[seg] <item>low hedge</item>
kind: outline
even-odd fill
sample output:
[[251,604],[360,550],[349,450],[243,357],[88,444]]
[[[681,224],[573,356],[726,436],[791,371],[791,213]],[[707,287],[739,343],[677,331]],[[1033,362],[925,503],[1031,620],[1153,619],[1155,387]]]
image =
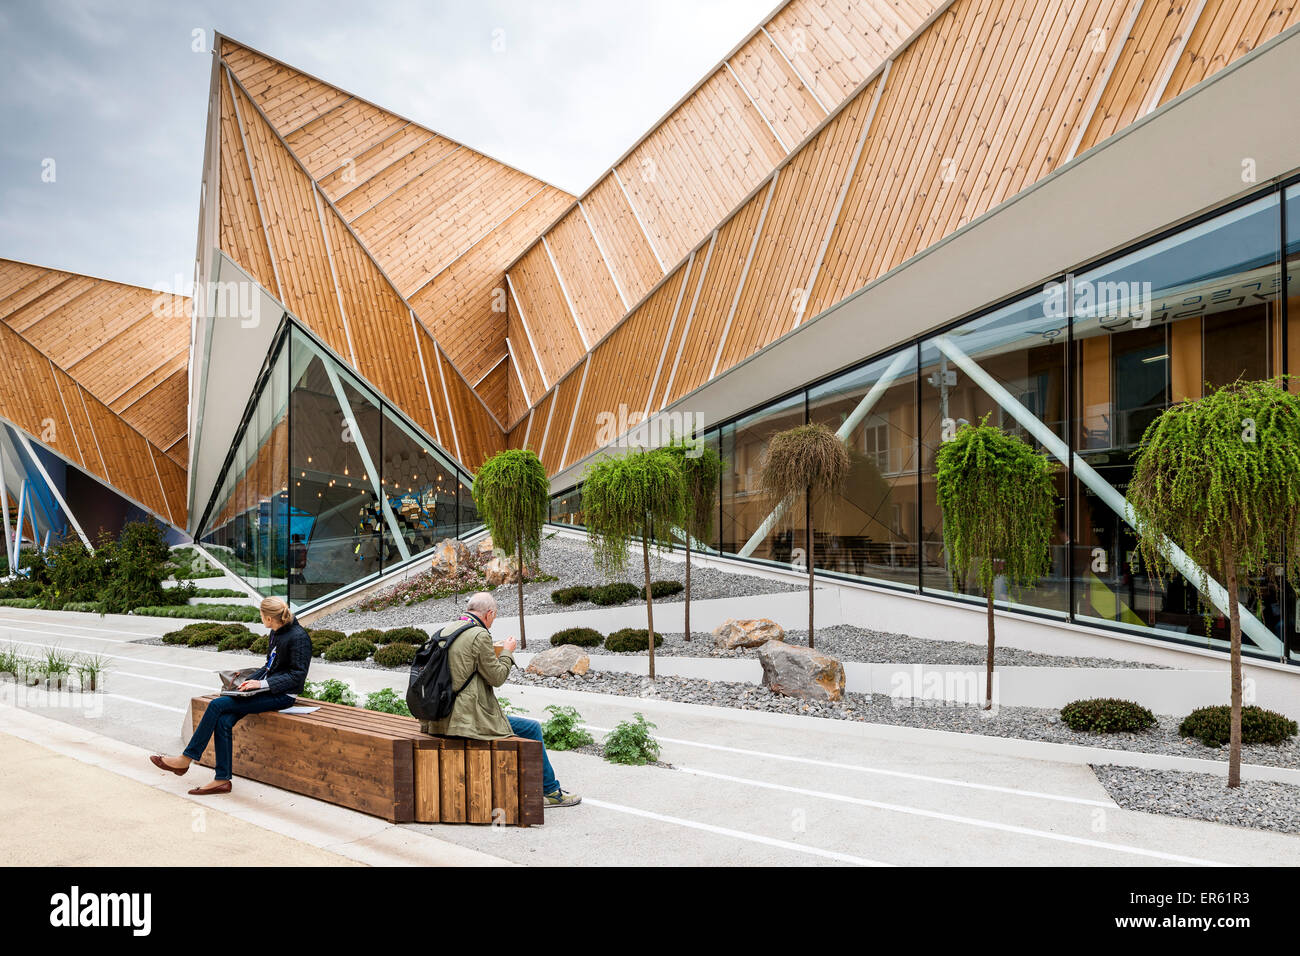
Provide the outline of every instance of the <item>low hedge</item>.
[[400,667],[410,665],[414,659],[418,648],[411,644],[403,642],[392,642],[378,649],[374,654],[374,663],[388,667]]
[[619,604],[641,597],[642,591],[637,586],[627,582],[616,582],[591,589],[589,599],[592,603],[603,606]]
[[1102,699],[1087,699],[1070,702],[1061,709],[1061,720],[1074,731],[1097,733],[1136,733],[1155,725],[1157,720],[1150,710],[1136,703],[1122,699],[1106,698]]
[[261,635],[255,639],[248,649],[255,654],[266,655],[269,653],[269,635]]
[[370,628],[354,632],[349,636],[369,641],[377,645],[384,643],[384,632],[380,629],[374,628]]
[[251,622],[261,620],[258,608],[247,605],[201,604],[199,605],[164,606],[145,606],[134,608],[130,613],[134,615],[172,618]]
[[245,629],[242,633],[237,633],[229,634],[221,638],[217,646],[218,651],[244,650],[248,649],[257,636]]
[[[649,640],[649,633],[647,629],[641,629],[625,628],[610,634],[605,640],[604,645],[607,650],[617,652],[644,651],[648,650]],[[662,635],[655,634],[655,647],[661,646],[663,642]]]
[[325,649],[324,656],[325,660],[333,662],[344,661],[361,661],[375,654],[377,649],[373,643],[361,639],[348,637],[333,643]]
[[247,637],[247,642],[240,646],[246,649],[256,636],[242,624],[228,624],[206,621],[187,625],[175,631],[169,632],[162,637],[163,642],[169,644],[183,644],[191,646],[205,646],[217,644],[222,651],[231,648],[219,646],[228,637]]
[[36,598],[4,598],[0,600],[0,606],[4,606],[25,609],[30,609],[39,608],[41,604],[40,600]]
[[[1243,707],[1241,717],[1242,744],[1280,744],[1297,734],[1297,722],[1275,712],[1252,705]],[[1226,705],[1199,708],[1191,712],[1179,725],[1179,736],[1199,739],[1205,746],[1218,747],[1230,743],[1230,707]]]
[[347,635],[341,631],[329,629],[309,629],[308,634],[311,641],[313,656],[321,656],[327,648],[337,641],[344,639]]
[[600,646],[605,639],[603,635],[595,629],[584,627],[575,627],[565,629],[551,636],[550,643],[556,646],[568,644],[583,647],[591,647]]
[[100,602],[96,601],[77,601],[65,603],[62,607],[62,611],[90,613],[101,613],[101,607]]
[[[651,582],[651,596],[656,599],[671,596],[684,591],[684,584],[674,580],[657,580]],[[644,587],[637,592],[643,600],[646,596]]]
[[551,598],[554,603],[564,606],[568,606],[581,601],[586,601],[590,599],[591,588],[587,586],[573,586],[557,589],[551,593]]
[[382,641],[375,642],[384,644],[401,643],[410,644],[418,647],[428,640],[429,634],[423,630],[412,627],[399,627],[384,631],[382,635]]

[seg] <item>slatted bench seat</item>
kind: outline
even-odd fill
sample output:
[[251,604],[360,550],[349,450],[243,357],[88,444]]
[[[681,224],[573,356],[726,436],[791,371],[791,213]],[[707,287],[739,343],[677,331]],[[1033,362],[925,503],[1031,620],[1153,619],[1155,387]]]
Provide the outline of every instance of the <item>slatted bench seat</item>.
[[[416,719],[301,698],[296,704],[320,708],[309,714],[262,713],[243,717],[234,728],[233,770],[236,775],[398,822],[501,824],[524,826],[543,824],[542,743],[517,737],[486,741],[431,736],[421,732]],[[196,727],[216,694],[192,698],[190,715]],[[214,767],[214,751],[211,742],[199,763]]]

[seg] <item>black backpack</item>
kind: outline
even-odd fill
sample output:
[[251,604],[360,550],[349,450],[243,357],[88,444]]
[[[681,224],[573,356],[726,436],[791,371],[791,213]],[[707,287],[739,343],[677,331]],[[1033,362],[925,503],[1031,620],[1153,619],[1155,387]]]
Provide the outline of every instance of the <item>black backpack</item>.
[[413,716],[423,720],[440,720],[449,716],[457,696],[477,674],[476,669],[457,691],[452,688],[449,660],[449,651],[454,641],[467,630],[481,625],[477,622],[469,622],[447,635],[435,634],[419,648],[411,666],[406,701]]

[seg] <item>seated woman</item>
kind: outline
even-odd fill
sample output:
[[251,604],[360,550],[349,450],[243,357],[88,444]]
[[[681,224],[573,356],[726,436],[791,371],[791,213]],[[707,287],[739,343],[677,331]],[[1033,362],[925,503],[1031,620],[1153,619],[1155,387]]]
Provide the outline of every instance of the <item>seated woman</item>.
[[271,630],[266,663],[246,676],[237,689],[247,691],[262,689],[261,693],[245,697],[218,696],[209,703],[203,717],[182,754],[176,757],[153,755],[150,759],[155,766],[182,776],[193,762],[198,761],[215,732],[215,776],[213,782],[189,791],[192,795],[227,793],[232,790],[232,733],[234,725],[245,715],[283,709],[292,706],[304,686],[312,654],[310,638],[282,599],[268,596],[260,604],[262,624]]

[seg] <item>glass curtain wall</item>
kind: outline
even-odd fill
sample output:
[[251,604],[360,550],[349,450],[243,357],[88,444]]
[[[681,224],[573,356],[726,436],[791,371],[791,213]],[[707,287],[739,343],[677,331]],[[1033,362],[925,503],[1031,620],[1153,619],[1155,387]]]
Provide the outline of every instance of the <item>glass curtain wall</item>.
[[469,535],[482,527],[472,503],[470,477],[311,337],[291,322],[256,396],[199,536],[221,559],[263,593],[287,595],[292,606],[301,607],[376,576],[427,551],[444,538]]
[[[1184,564],[1159,582],[1134,560],[1135,535],[1121,514],[1136,451],[1146,427],[1167,407],[1236,380],[1298,375],[1287,388],[1300,389],[1300,187],[1296,184],[1196,222],[1071,276],[1059,276],[1039,289],[709,430],[704,437],[723,457],[716,547],[727,555],[797,565],[805,547],[804,527],[780,526],[758,488],[759,461],[771,434],[811,420],[835,429],[850,447],[853,464],[849,485],[838,499],[814,501],[814,560],[818,570],[962,600],[983,599],[972,580],[951,581],[934,483],[934,458],[941,443],[963,424],[985,420],[1021,437],[1056,465],[1057,504],[1049,573],[1038,586],[1015,593],[998,581],[994,599],[1003,606],[1225,650],[1228,636],[1224,614],[1212,610],[1208,637],[1197,589],[1201,569]],[[1300,662],[1300,597],[1274,574],[1243,583],[1243,653]],[[573,488],[552,498],[551,521],[581,526],[580,493]]]

